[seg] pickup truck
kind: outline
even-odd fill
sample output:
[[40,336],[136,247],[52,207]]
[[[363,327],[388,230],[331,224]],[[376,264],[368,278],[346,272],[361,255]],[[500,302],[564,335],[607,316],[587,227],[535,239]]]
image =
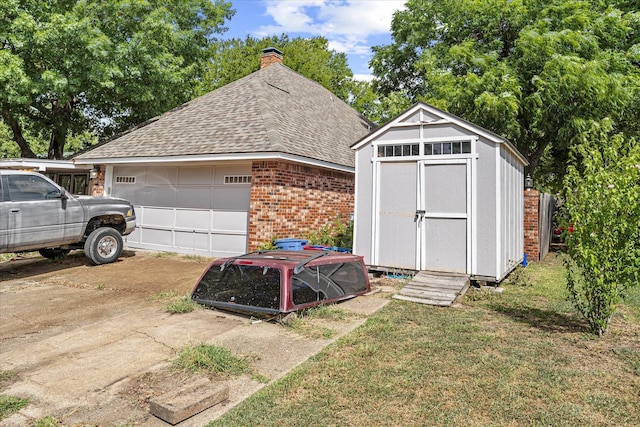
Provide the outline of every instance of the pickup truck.
[[72,249],[84,249],[85,255],[93,264],[98,265],[115,261],[121,254],[124,246],[123,237],[134,231],[136,224],[136,219],[133,205],[126,200],[106,197],[77,196],[71,194],[43,175],[35,172],[8,170],[0,170],[0,253],[39,251],[42,256],[52,259],[64,256]]

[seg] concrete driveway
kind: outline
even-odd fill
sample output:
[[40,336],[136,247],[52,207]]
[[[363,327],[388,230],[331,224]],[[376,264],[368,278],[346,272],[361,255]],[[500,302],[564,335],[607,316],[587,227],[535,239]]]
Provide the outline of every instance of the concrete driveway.
[[[386,304],[387,298],[376,296],[361,297],[342,303],[340,307],[360,314],[339,323],[331,322],[321,325],[337,331],[333,339],[311,339],[303,337],[279,324],[217,311],[200,309],[186,314],[168,314],[160,297],[170,292],[177,295],[188,294],[209,262],[205,259],[174,256],[164,256],[142,251],[127,251],[117,263],[91,267],[81,253],[62,261],[52,262],[39,257],[0,262],[0,371],[13,373],[10,378],[0,382],[0,394],[29,399],[29,405],[10,417],[0,421],[0,426],[24,426],[44,416],[54,416],[65,425],[128,425],[163,426],[170,425],[149,413],[149,399],[188,384],[195,378],[168,369],[171,360],[184,346],[211,343],[221,345],[249,359],[254,370],[271,380],[277,379],[339,337],[347,333],[365,321],[367,316]],[[246,376],[218,380],[229,386],[229,400],[185,420],[179,426],[203,426],[265,385]]]

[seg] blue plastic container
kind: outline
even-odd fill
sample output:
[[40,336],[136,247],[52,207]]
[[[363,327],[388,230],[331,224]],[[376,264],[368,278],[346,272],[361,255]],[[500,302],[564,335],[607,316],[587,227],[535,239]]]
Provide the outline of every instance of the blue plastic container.
[[526,253],[525,252],[524,257],[522,262],[522,266],[525,267],[527,266],[528,262],[528,258]]
[[295,238],[287,238],[285,239],[279,239],[275,241],[275,245],[280,249],[284,250],[288,250],[303,251],[304,247],[308,242],[308,240],[299,239]]
[[332,246],[334,247],[329,247],[329,250],[334,251],[346,253],[351,253],[352,249],[353,248],[348,248],[340,247]]

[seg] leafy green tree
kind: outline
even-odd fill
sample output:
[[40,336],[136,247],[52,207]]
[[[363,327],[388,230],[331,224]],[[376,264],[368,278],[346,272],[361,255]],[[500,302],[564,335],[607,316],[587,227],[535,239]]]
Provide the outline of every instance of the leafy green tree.
[[609,119],[601,122],[581,122],[585,130],[579,134],[571,152],[571,164],[565,177],[564,186],[566,214],[565,225],[574,224],[574,231],[566,236],[570,259],[567,263],[568,287],[570,298],[593,332],[599,335],[605,334],[617,305],[623,299],[627,288],[638,285],[640,275],[640,140],[615,133],[613,124]]
[[360,112],[367,118],[377,125],[382,125],[394,118],[405,110],[410,106],[409,101],[401,92],[392,92],[385,96],[381,96],[375,92],[373,85],[369,82],[363,81],[353,81],[349,103],[354,109]]
[[353,75],[347,64],[346,55],[329,49],[327,39],[323,37],[303,38],[290,38],[287,34],[259,39],[248,36],[244,39],[231,39],[212,46],[210,54],[211,60],[208,65],[200,92],[205,93],[216,89],[254,72],[260,69],[260,58],[262,50],[268,47],[274,47],[283,52],[283,64],[308,78],[317,82],[332,92],[342,100],[347,101],[351,90]]
[[529,172],[533,173],[541,162],[547,162],[545,169],[557,182],[561,182],[571,142],[580,131],[579,122],[611,118],[617,130],[631,135],[637,134],[640,91],[640,17],[636,2],[588,0],[575,1],[503,0],[408,0],[405,10],[396,12],[392,22],[393,44],[375,47],[372,62],[376,87],[384,95],[399,91],[412,102],[421,100],[453,113],[504,136],[514,143],[530,162]]
[[33,144],[26,137],[42,135],[48,142],[47,157],[62,158],[69,135],[82,135],[89,129],[102,136],[117,132],[163,112],[193,97],[196,83],[214,36],[224,31],[223,23],[232,16],[231,5],[220,0],[132,0],[76,1],[4,0],[0,3],[0,117],[11,131],[13,141],[19,146],[21,157],[35,157]]

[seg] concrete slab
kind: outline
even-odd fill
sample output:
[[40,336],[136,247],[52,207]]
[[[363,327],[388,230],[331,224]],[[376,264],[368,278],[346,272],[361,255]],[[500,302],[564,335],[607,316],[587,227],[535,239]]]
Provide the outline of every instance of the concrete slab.
[[[340,303],[338,307],[356,314],[343,321],[329,324],[337,333],[332,339],[311,339],[303,337],[279,324],[218,311],[201,309],[185,314],[170,314],[151,296],[171,291],[181,296],[188,293],[206,265],[206,261],[158,258],[136,254],[123,258],[121,262],[97,267],[88,267],[83,256],[74,264],[61,266],[45,261],[43,273],[28,263],[13,271],[5,266],[0,270],[0,371],[14,371],[15,378],[2,384],[2,393],[28,399],[30,404],[15,414],[0,421],[0,427],[26,426],[41,417],[54,416],[65,425],[143,425],[151,427],[167,427],[167,422],[149,414],[150,402],[156,397],[182,387],[188,379],[172,373],[167,374],[171,360],[183,346],[204,343],[221,345],[250,360],[253,370],[272,381],[278,379],[332,342],[365,322],[366,317],[390,302],[384,294],[364,296]],[[222,384],[229,389],[228,399],[179,422],[180,427],[199,427],[220,416],[265,385],[247,375],[225,379]]]

